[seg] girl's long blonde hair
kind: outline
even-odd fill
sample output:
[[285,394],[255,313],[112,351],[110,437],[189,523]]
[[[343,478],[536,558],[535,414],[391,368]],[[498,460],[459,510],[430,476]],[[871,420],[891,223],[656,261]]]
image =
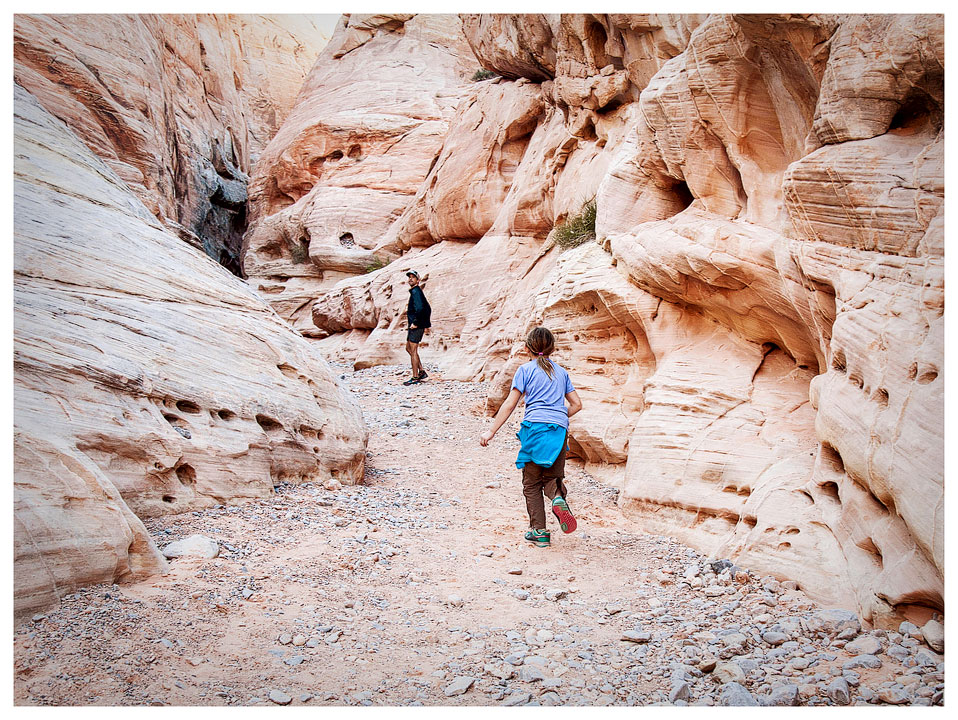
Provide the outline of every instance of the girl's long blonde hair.
[[555,350],[555,339],[552,333],[546,327],[536,327],[528,333],[525,343],[527,347],[536,357],[538,366],[547,374],[550,379],[554,379],[554,369],[549,359],[550,354]]

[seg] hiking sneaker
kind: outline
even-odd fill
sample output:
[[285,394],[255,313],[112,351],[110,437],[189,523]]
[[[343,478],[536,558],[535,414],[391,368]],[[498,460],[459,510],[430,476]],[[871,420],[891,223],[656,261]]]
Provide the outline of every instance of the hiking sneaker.
[[422,381],[420,377],[413,377],[403,382],[403,385],[407,386],[411,385],[418,384]]
[[562,530],[566,533],[571,533],[576,529],[577,525],[576,521],[570,510],[568,505],[562,497],[557,495],[552,502],[552,510],[559,522]]
[[421,370],[418,376],[418,380],[422,381],[423,380],[427,379],[428,376],[425,370],[423,370],[425,369]]
[[549,530],[541,530],[531,529],[525,533],[524,538],[535,546],[540,547],[550,547],[551,537]]

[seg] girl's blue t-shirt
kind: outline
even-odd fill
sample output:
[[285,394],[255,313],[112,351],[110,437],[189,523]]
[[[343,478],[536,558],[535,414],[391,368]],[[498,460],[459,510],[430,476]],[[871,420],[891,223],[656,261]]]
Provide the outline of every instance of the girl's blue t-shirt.
[[539,366],[537,360],[531,360],[518,368],[511,386],[525,395],[525,403],[524,422],[548,423],[558,424],[565,428],[569,427],[568,413],[564,399],[566,395],[575,391],[567,372],[554,362],[550,360],[554,373],[553,379]]

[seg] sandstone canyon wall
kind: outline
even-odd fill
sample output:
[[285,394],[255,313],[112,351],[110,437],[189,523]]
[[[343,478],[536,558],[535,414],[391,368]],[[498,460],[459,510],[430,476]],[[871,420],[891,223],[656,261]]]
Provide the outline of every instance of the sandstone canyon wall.
[[[504,398],[528,328],[542,322],[558,333],[558,360],[568,367],[586,407],[572,422],[573,450],[621,489],[620,504],[644,528],[677,536],[704,550],[797,582],[820,601],[858,608],[866,619],[881,626],[943,610],[943,17],[939,16],[712,15],[462,15],[458,32],[445,16],[346,16],[251,181],[251,212],[257,223],[247,237],[244,263],[250,278],[281,315],[316,337],[325,351],[361,366],[404,361],[405,270],[420,270],[435,320],[422,354],[448,377],[491,379],[490,411]],[[556,231],[594,197],[597,241],[567,251],[555,243]],[[402,72],[402,92],[367,83]],[[426,27],[443,28],[438,45],[418,41]],[[496,77],[469,83],[469,68],[482,66]]]
[[246,229],[247,180],[254,162],[289,112],[300,87],[327,37],[309,16],[183,15],[16,15],[14,25],[14,80],[36,97],[47,110],[67,124],[120,177],[166,227],[238,274],[241,238]]
[[[70,103],[75,92],[92,101],[90,86],[56,85],[29,77],[37,97],[16,83],[14,92],[14,607],[17,614],[47,605],[79,585],[123,580],[163,571],[166,565],[140,519],[270,494],[278,481],[358,482],[364,474],[366,431],[358,406],[340,387],[323,358],[240,279],[170,231],[170,218],[140,200],[145,192],[161,204],[171,199],[131,170],[133,162],[183,162],[148,144],[163,137],[132,107],[116,112],[120,126],[139,126],[137,153],[127,146],[98,146],[93,138],[116,140],[101,126],[76,129],[88,115]],[[92,50],[63,50],[58,34],[43,40],[60,54],[51,61],[54,71],[82,56],[87,79],[123,86],[120,70]],[[43,106],[76,109],[69,126]],[[151,20],[141,17],[100,21],[148,26]],[[132,83],[124,96],[109,95],[116,103],[142,90]],[[147,61],[135,52],[125,59],[134,64]],[[31,74],[18,64],[17,79]],[[54,22],[49,18],[30,18],[31,23]],[[177,24],[172,15],[155,22]],[[150,91],[143,102],[158,101]]]
[[345,16],[311,72],[293,112],[264,151],[250,185],[250,228],[245,241],[244,268],[251,282],[287,320],[306,335],[318,334],[309,310],[319,288],[332,287],[336,281],[384,264],[388,256],[374,252],[379,239],[409,203],[443,143],[468,75],[477,69],[454,16],[374,16]]

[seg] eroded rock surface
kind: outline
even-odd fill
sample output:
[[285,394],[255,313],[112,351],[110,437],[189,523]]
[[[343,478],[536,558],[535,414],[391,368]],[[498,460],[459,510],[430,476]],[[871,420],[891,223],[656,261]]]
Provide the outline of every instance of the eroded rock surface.
[[382,16],[346,15],[305,83],[299,102],[262,155],[250,186],[251,228],[245,239],[244,269],[253,284],[289,322],[306,334],[316,334],[309,307],[319,292],[342,278],[380,268],[390,256],[373,252],[391,224],[406,209],[437,157],[466,83],[477,67],[454,16]]
[[[826,602],[858,608],[868,621],[889,627],[905,616],[923,622],[942,606],[942,560],[943,40],[941,16],[741,15],[462,15],[462,30],[480,65],[501,76],[467,88],[435,162],[413,196],[369,226],[392,263],[373,273],[344,278],[295,310],[297,320],[309,305],[323,349],[360,367],[402,361],[406,269],[422,272],[435,320],[422,351],[450,377],[492,379],[487,409],[497,408],[523,355],[521,339],[530,326],[541,322],[557,331],[559,361],[567,364],[586,406],[572,424],[572,449],[622,490],[620,504],[638,523],[791,579]],[[598,243],[566,252],[553,244],[554,231],[596,197]],[[318,103],[326,94],[316,74],[303,102]],[[291,174],[264,169],[274,183],[284,183]],[[295,317],[290,307],[273,301],[281,315]]]
[[279,480],[357,481],[363,474],[366,432],[358,405],[338,386],[326,362],[239,279],[164,229],[119,177],[21,87],[15,86],[14,425],[16,554],[15,559],[15,611],[38,607],[81,584],[119,580],[164,569],[164,562],[137,519],[216,505],[236,499],[268,496]]

